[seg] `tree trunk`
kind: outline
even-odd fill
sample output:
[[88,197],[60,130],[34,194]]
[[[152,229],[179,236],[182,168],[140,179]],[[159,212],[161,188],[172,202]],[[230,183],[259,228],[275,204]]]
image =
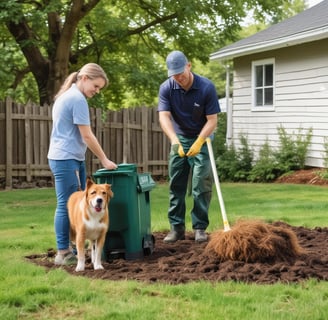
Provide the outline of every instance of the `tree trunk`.
[[67,14],[63,26],[61,26],[61,19],[57,12],[48,13],[49,38],[48,51],[48,56],[44,58],[38,46],[38,40],[33,31],[28,24],[24,17],[19,22],[11,21],[7,23],[7,28],[13,36],[20,47],[27,61],[29,68],[35,79],[38,87],[39,99],[40,105],[48,104],[52,104],[54,95],[56,94],[67,76],[69,71],[69,62],[70,58],[72,41],[79,21],[93,9],[97,5],[100,0],[90,0],[85,4],[85,0],[74,0],[69,12]]

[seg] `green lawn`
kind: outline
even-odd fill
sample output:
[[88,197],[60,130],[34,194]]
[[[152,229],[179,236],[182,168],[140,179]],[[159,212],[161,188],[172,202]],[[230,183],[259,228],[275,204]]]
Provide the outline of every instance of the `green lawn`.
[[[144,319],[251,319],[256,320],[275,319],[327,319],[328,309],[328,283],[309,280],[301,284],[249,285],[231,282],[217,283],[198,282],[180,285],[148,284],[132,281],[105,281],[70,275],[60,269],[48,271],[26,261],[23,257],[34,253],[42,253],[55,246],[53,226],[53,216],[55,205],[55,194],[53,189],[0,191],[0,279],[0,319]],[[316,227],[328,225],[328,203],[327,198],[328,188],[316,186],[276,184],[225,184],[221,186],[230,225],[240,218],[259,218],[269,221],[281,220],[296,226]],[[151,192],[152,231],[168,230],[167,213],[168,187],[164,184],[158,184]],[[213,191],[213,199],[210,211],[210,232],[222,228],[222,220],[216,193]],[[187,216],[187,229],[191,230],[189,214]],[[191,209],[191,199],[188,197],[187,208]]]

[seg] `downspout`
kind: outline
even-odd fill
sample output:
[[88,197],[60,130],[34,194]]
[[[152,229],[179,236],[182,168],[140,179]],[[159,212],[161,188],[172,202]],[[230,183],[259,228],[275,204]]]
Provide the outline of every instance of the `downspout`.
[[230,106],[230,68],[228,64],[226,64],[226,103],[227,123],[226,142],[227,147],[230,147],[232,143],[232,139],[233,135],[232,130],[232,103]]

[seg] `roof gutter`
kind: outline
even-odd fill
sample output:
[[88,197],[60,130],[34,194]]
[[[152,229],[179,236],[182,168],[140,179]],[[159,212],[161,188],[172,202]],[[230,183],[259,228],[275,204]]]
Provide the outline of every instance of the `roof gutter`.
[[268,51],[285,47],[292,46],[309,42],[320,40],[328,37],[328,25],[322,28],[304,32],[294,35],[267,41],[263,41],[255,43],[248,44],[229,49],[229,45],[226,50],[224,48],[210,55],[210,60],[218,60],[229,59],[261,52]]

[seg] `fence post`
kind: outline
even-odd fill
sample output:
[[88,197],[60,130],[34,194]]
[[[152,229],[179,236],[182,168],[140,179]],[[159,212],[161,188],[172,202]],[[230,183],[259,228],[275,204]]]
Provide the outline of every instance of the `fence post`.
[[149,108],[145,107],[142,107],[141,111],[142,111],[142,148],[143,168],[143,172],[148,172],[149,168],[149,136],[150,132],[148,128]]
[[24,109],[25,115],[25,138],[26,166],[26,178],[27,182],[31,182],[32,180],[31,172],[32,152],[31,135],[32,137],[31,130],[31,122],[30,118],[32,111],[32,106],[30,102],[28,102],[25,107]]
[[12,156],[13,148],[13,143],[12,134],[13,136],[12,127],[12,100],[9,96],[6,99],[6,106],[5,110],[6,114],[6,185],[6,189],[11,189],[12,187],[12,168],[13,154]]
[[130,135],[129,116],[129,110],[126,108],[124,108],[123,111],[123,163],[128,163],[128,157],[130,145]]

